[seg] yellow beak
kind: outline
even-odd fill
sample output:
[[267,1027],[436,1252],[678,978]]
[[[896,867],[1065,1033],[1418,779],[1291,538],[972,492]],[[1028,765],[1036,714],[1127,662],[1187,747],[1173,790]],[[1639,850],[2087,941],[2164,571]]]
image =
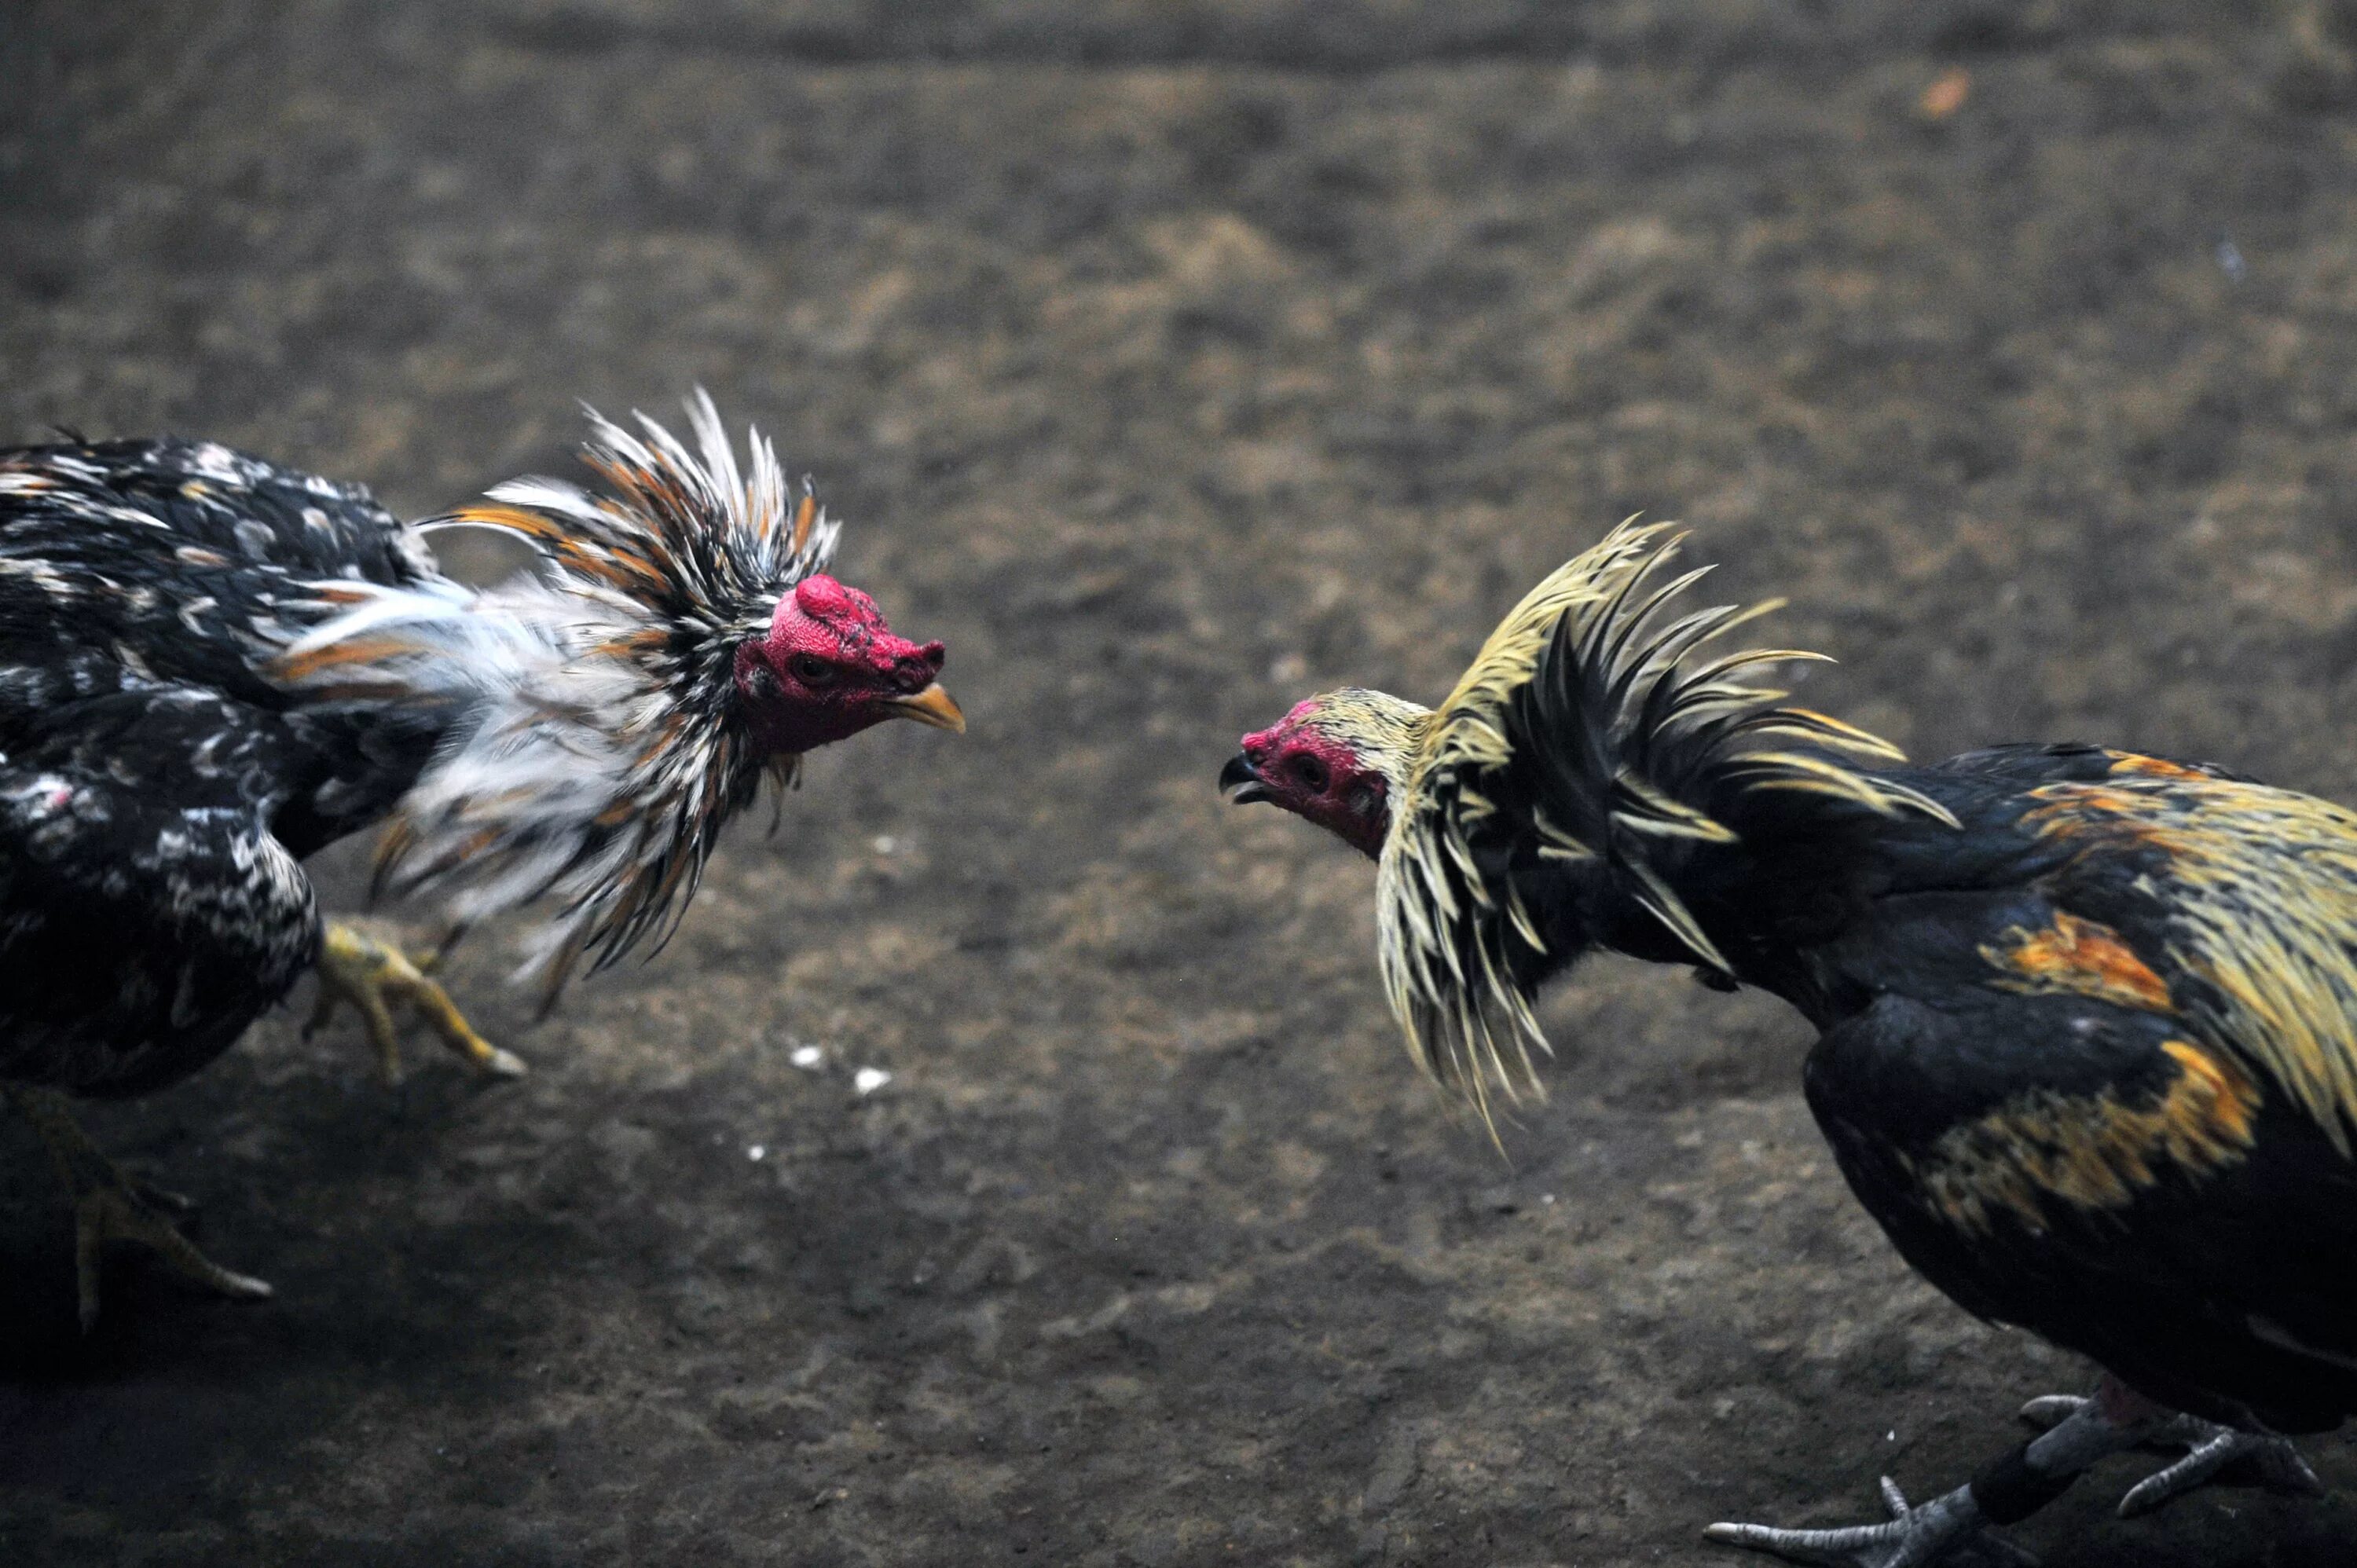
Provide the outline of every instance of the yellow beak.
[[893,716],[907,718],[928,725],[963,734],[966,726],[963,713],[952,698],[936,682],[911,695],[888,697],[883,700]]

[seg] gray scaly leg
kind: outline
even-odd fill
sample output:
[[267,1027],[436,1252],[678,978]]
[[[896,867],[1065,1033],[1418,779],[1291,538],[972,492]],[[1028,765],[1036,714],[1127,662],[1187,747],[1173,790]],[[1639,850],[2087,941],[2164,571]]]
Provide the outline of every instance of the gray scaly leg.
[[[2245,1459],[2252,1461],[2262,1486],[2286,1495],[2315,1496],[2323,1494],[2324,1486],[2291,1441],[2277,1435],[2239,1430],[2180,1412],[2167,1412],[2150,1424],[2141,1440],[2142,1445],[2183,1446],[2186,1455],[2144,1479],[2124,1495],[2117,1510],[2121,1518],[2134,1518],[2155,1510],[2210,1481],[2224,1467]],[[2024,1419],[2043,1427],[2053,1427],[2090,1402],[2078,1396],[2056,1395],[2031,1401],[2020,1412]]]
[[1973,1481],[1922,1505],[1910,1507],[1889,1477],[1882,1479],[1883,1498],[1894,1517],[1885,1523],[1831,1530],[1793,1530],[1755,1524],[1715,1523],[1705,1533],[1709,1540],[1824,1568],[2034,1568],[2035,1557],[1990,1532],[1988,1526],[2017,1523],[2061,1493],[2083,1471],[2101,1459],[2147,1439],[2156,1423],[2137,1410],[2121,1413],[2115,1402],[2099,1394],[2061,1413],[2053,1427],[1984,1467]]

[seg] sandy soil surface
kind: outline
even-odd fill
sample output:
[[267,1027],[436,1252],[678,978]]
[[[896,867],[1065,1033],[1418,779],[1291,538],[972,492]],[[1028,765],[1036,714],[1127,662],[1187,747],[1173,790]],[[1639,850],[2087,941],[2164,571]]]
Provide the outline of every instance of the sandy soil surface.
[[[668,951],[586,985],[544,1026],[501,984],[511,932],[464,950],[452,984],[533,1075],[485,1086],[417,1045],[404,1090],[378,1088],[350,1022],[306,1045],[285,1013],[196,1080],[89,1122],[129,1164],[202,1199],[204,1244],[283,1293],[256,1309],[205,1300],[126,1256],[93,1338],[72,1332],[65,1222],[28,1136],[0,1125],[0,1560],[54,1564],[1429,1564],[1738,1563],[1698,1539],[1711,1519],[1862,1520],[1882,1471],[1928,1494],[2014,1440],[2020,1401],[2089,1381],[2083,1364],[1969,1319],[1909,1274],[1845,1193],[1796,1093],[1804,1030],[1773,1005],[1606,963],[1553,999],[1554,1094],[1493,1150],[1409,1070],[1372,982],[1371,870],[1295,822],[1222,807],[1211,782],[1236,734],[1343,677],[1433,697],[1527,581],[1633,510],[1690,521],[1729,595],[1789,594],[1779,635],[1841,656],[1809,696],[1927,755],[2006,738],[2086,736],[2231,761],[2277,781],[2357,800],[2357,78],[2345,9],[2185,5],[1394,2],[495,0],[204,5],[16,1],[0,26],[0,439],[178,430],[365,481],[412,514],[568,458],[576,400],[664,411],[695,381],[774,433],[851,523],[843,564],[909,630],[946,639],[969,736],[894,726],[816,757],[775,839],[737,832]],[[2018,1535],[2058,1567],[2345,1563],[2357,1539],[2357,1455],[2324,1438],[2321,1503],[2219,1488],[2133,1524],[2108,1516],[2138,1463],[2116,1460]],[[319,868],[332,902],[357,903],[356,846]]]

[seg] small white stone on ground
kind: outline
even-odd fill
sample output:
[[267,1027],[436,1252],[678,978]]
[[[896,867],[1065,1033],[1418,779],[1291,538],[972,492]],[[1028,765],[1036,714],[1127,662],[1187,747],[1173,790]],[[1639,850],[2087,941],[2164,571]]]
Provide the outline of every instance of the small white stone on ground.
[[858,1069],[854,1077],[854,1088],[860,1096],[866,1096],[880,1089],[891,1081],[893,1076],[888,1070],[869,1067]]
[[790,1061],[794,1067],[807,1070],[814,1069],[823,1065],[825,1053],[820,1046],[806,1045],[794,1048],[790,1057]]

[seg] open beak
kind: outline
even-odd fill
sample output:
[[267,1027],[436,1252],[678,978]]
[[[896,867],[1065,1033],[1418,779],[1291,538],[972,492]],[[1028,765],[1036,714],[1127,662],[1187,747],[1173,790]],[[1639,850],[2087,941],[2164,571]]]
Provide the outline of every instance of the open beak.
[[939,683],[933,683],[910,695],[888,697],[883,701],[892,716],[910,719],[924,725],[963,734],[966,727],[962,710]]
[[1232,805],[1271,800],[1271,792],[1244,755],[1237,754],[1222,767],[1219,780],[1220,786]]

